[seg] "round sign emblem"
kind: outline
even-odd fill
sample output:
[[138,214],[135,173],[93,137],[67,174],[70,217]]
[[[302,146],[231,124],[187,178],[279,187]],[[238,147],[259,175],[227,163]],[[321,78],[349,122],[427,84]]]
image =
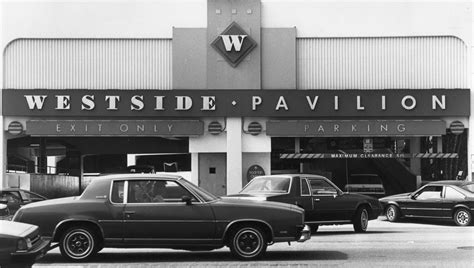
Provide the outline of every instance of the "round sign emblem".
[[257,165],[253,165],[248,169],[247,174],[247,181],[250,182],[254,177],[259,176],[265,175],[265,171],[264,170],[261,166]]
[[215,121],[212,121],[208,126],[208,131],[213,135],[217,135],[223,131],[222,126],[219,122]]
[[262,125],[258,122],[251,122],[248,126],[248,132],[252,135],[257,135],[261,133],[262,131]]
[[450,129],[451,133],[455,134],[456,135],[462,134],[464,131],[464,124],[462,122],[458,121],[453,121],[450,125]]
[[23,131],[23,126],[20,122],[16,121],[12,121],[8,126],[8,132],[13,135],[18,135],[22,133]]

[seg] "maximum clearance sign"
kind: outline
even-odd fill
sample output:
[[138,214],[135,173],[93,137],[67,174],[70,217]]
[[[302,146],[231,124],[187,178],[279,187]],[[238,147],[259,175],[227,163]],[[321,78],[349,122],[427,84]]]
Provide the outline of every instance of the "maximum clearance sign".
[[427,117],[454,116],[470,116],[470,93],[468,89],[399,90],[39,90],[24,90],[4,89],[3,94],[3,115],[10,116],[76,116],[99,117],[109,116],[132,117],[210,117],[216,116],[235,117],[269,116],[274,117],[304,117],[308,118],[327,117],[331,118],[344,117],[383,117],[387,116],[406,117],[420,116]]

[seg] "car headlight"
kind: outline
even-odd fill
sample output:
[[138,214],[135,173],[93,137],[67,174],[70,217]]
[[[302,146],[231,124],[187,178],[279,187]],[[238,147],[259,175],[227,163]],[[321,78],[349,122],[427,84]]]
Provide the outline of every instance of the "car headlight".
[[29,248],[28,247],[26,240],[22,238],[17,241],[17,250],[21,251],[25,251]]

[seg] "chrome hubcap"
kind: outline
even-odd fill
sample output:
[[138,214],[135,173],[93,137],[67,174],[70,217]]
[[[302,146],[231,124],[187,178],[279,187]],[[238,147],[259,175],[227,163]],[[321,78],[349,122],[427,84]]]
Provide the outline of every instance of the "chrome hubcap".
[[243,255],[245,255],[250,256],[255,254],[260,250],[262,243],[261,235],[256,232],[255,231],[250,229],[251,230],[245,230],[239,233],[236,238],[236,247],[239,252]]
[[365,210],[362,210],[361,217],[361,225],[362,229],[366,229],[368,225],[368,214],[367,210],[363,209]]
[[93,245],[93,238],[89,233],[82,230],[72,231],[66,238],[65,241],[65,248],[69,256],[73,258],[81,258],[88,255],[92,251]]
[[465,225],[469,223],[469,217],[468,213],[464,211],[461,211],[457,213],[457,217],[456,218],[458,222],[459,223],[463,225]]
[[387,209],[386,216],[389,220],[393,220],[395,216],[395,212],[393,207],[390,207]]

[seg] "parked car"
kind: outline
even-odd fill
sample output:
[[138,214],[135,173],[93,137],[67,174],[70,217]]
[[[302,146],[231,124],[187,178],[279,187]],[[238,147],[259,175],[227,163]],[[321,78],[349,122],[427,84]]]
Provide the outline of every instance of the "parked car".
[[23,189],[17,188],[7,188],[0,190],[0,203],[3,203],[7,205],[10,215],[14,215],[17,210],[24,205],[34,202],[46,200],[47,198],[36,193],[31,192]]
[[394,222],[403,217],[443,218],[448,219],[453,219],[456,224],[460,226],[469,226],[472,222],[472,217],[474,206],[474,182],[458,181],[435,181],[427,184],[414,192],[389,196],[380,199],[386,216],[389,221]]
[[42,239],[39,235],[39,231],[38,227],[33,225],[22,223],[0,220],[0,266],[15,265],[31,265],[37,259],[43,256],[49,248],[49,240]]
[[87,259],[105,247],[117,247],[121,248],[134,247],[165,248],[192,250],[210,250],[228,246],[235,257],[246,260],[260,257],[265,253],[267,246],[277,242],[305,241],[311,237],[309,227],[304,225],[304,210],[294,205],[283,204],[274,202],[247,201],[220,199],[189,182],[177,175],[165,174],[115,174],[94,179],[81,196],[50,200],[23,206],[12,220],[39,225],[42,235],[50,237],[54,243],[58,243],[62,256],[73,261],[81,261]]
[[385,196],[385,190],[380,177],[378,174],[351,174],[349,177],[348,184],[345,185],[345,192],[356,193],[377,197],[381,197]]
[[5,204],[8,202],[0,200],[0,220],[10,220],[12,216],[10,213],[10,212],[7,205]]
[[366,232],[369,220],[376,219],[382,211],[382,207],[376,198],[358,194],[353,194],[345,193],[329,180],[323,176],[304,174],[285,174],[283,175],[276,175],[260,176],[256,177],[251,181],[237,194],[228,196],[231,198],[246,199],[255,199],[273,201],[297,205],[305,210],[305,223],[310,226],[313,232],[317,231],[319,225],[352,223],[356,232]]

